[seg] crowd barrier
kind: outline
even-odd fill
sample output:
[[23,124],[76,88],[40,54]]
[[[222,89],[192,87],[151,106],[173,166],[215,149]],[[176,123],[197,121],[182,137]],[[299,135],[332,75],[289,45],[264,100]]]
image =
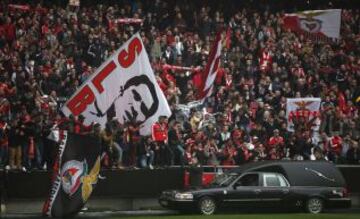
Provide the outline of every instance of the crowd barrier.
[[[222,171],[231,167],[225,167],[220,167],[187,168],[175,167],[151,170],[147,169],[129,170],[105,170],[101,172],[102,178],[98,183],[94,192],[93,196],[98,197],[140,198],[157,197],[163,190],[172,189],[182,189],[187,186],[208,183],[214,176],[216,172]],[[45,171],[35,171],[30,173],[26,173],[18,171],[0,171],[0,188],[2,200],[11,199],[45,199],[48,195],[51,184],[50,179],[50,173]],[[342,173],[348,185],[348,188],[351,193],[360,193],[360,166],[340,165],[338,167]]]

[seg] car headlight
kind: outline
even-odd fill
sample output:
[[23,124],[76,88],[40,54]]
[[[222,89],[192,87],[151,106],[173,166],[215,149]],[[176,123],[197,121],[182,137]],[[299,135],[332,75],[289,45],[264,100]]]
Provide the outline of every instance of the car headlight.
[[193,200],[193,194],[189,193],[176,193],[175,195],[175,199],[182,200]]

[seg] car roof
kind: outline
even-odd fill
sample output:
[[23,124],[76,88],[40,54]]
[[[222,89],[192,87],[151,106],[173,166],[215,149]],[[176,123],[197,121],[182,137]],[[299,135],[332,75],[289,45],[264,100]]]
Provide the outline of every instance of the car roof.
[[281,173],[275,172],[271,172],[257,171],[250,171],[248,172],[244,172],[244,174],[262,174],[260,175],[265,174],[270,174],[279,175],[283,175]]
[[235,168],[229,172],[235,172],[240,174],[247,172],[264,172],[279,173],[285,176],[289,182],[293,186],[315,186],[338,187],[345,187],[345,181],[342,175],[338,169],[332,163],[325,161],[261,161],[257,162],[253,162],[243,165],[239,166],[239,168]]

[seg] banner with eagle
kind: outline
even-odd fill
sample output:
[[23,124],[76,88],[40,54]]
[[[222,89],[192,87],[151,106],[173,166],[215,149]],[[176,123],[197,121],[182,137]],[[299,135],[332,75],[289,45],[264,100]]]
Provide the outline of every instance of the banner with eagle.
[[75,215],[81,210],[89,198],[98,180],[100,168],[100,144],[99,139],[92,137],[69,133],[65,131],[59,131],[59,146],[58,155],[54,165],[52,180],[52,185],[49,196],[44,205],[43,210],[43,214],[50,217],[66,217]]
[[319,130],[320,124],[320,111],[319,113],[321,102],[321,98],[288,98],[286,107],[287,129],[289,131],[294,132],[298,127],[302,127],[306,129]]
[[312,38],[321,39],[340,39],[341,14],[341,9],[330,9],[328,10],[316,10],[306,11],[289,14],[285,14],[283,21],[284,28],[289,29],[292,31],[308,36]]

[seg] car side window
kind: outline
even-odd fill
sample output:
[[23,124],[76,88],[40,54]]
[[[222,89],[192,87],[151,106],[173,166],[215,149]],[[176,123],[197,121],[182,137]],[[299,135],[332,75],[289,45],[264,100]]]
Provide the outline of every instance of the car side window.
[[284,187],[288,186],[285,180],[282,176],[274,174],[265,174],[263,175],[264,179],[264,186],[267,187]]
[[243,176],[237,181],[236,186],[259,186],[259,178],[258,174],[247,174]]

